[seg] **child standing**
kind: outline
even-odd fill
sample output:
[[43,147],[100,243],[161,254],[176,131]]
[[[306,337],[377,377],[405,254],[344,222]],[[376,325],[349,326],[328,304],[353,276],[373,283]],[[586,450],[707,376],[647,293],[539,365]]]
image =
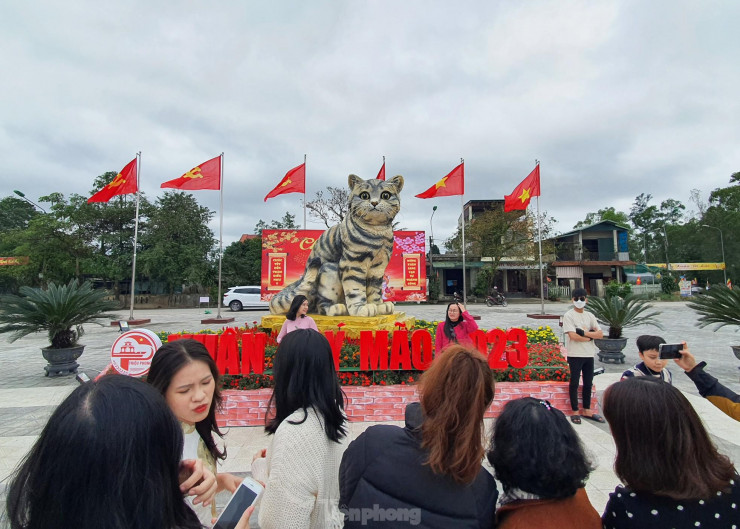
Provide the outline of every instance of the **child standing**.
[[672,376],[669,370],[665,368],[667,364],[667,360],[659,358],[659,346],[667,342],[661,337],[650,335],[641,335],[636,341],[641,362],[637,364],[632,368],[625,371],[622,376],[622,380],[635,376],[647,376],[657,378],[672,385]]

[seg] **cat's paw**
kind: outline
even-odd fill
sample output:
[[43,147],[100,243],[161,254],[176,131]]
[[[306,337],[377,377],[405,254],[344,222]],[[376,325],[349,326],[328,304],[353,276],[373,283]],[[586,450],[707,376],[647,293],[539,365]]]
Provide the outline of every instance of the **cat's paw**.
[[345,304],[335,304],[330,306],[326,310],[326,316],[339,316],[348,315],[349,313]]
[[376,305],[357,305],[349,307],[349,314],[353,316],[368,317],[377,315],[377,309]]
[[394,312],[394,307],[395,309],[394,303],[390,302],[384,302],[376,305],[377,313],[378,314],[393,314]]

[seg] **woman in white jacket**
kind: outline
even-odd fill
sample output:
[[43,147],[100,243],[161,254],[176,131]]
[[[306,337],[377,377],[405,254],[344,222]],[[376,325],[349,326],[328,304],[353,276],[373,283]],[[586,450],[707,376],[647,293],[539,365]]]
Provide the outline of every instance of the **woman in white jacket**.
[[278,528],[342,528],[343,516],[338,507],[339,492],[338,473],[343,453],[349,443],[346,417],[343,410],[345,398],[338,381],[330,345],[324,336],[312,329],[299,329],[285,335],[274,356],[274,387],[266,418],[266,431],[273,436],[269,448],[256,455],[252,465],[253,477],[266,485],[259,507],[259,524],[263,529]]

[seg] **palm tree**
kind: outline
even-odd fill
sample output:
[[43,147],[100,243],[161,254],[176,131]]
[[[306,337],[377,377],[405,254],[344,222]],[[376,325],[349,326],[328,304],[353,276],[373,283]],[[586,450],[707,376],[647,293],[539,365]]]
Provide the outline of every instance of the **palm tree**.
[[589,297],[586,310],[594,314],[599,321],[609,326],[608,338],[613,339],[622,338],[623,329],[640,325],[651,324],[659,328],[663,328],[656,318],[660,313],[656,311],[650,312],[652,305],[645,299],[637,295],[630,294],[624,297],[616,295],[608,295],[603,298]]
[[47,331],[51,349],[61,349],[74,347],[84,332],[82,324],[92,322],[98,323],[100,319],[114,319],[115,315],[108,311],[120,308],[119,302],[107,298],[107,291],[93,289],[90,281],[80,285],[73,279],[66,285],[57,285],[51,281],[47,290],[24,286],[20,288],[21,296],[9,295],[0,298],[0,333],[11,333],[10,342],[35,332]]
[[740,326],[740,290],[735,290],[725,287],[713,287],[686,304],[697,311],[701,316],[696,324],[700,327],[706,327],[712,324],[717,324],[716,330],[724,326]]

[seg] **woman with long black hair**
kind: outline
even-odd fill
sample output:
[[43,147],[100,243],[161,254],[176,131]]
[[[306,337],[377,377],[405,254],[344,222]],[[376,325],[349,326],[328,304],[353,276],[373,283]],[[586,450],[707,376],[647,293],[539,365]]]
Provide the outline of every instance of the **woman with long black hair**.
[[252,465],[253,477],[266,485],[259,507],[259,524],[262,529],[295,527],[323,529],[342,528],[343,518],[338,506],[339,494],[338,473],[342,456],[349,442],[347,420],[343,410],[345,398],[339,383],[329,342],[322,334],[310,329],[299,329],[287,334],[281,342],[274,356],[274,389],[268,405],[265,431],[272,436],[270,446],[256,455]]
[[[183,438],[180,425],[163,398],[153,387],[139,380],[121,375],[109,375],[78,387],[58,406],[8,486],[7,499],[7,522],[11,529],[51,529],[64,528],[87,529],[201,529],[198,518],[185,502],[183,495],[203,479],[202,468],[196,461],[181,461]],[[249,514],[245,514],[237,527],[247,529]],[[191,475],[180,484],[182,473]]]
[[458,344],[469,347],[475,346],[471,334],[478,330],[478,325],[462,304],[457,302],[450,302],[447,307],[446,316],[445,320],[439,323],[437,327],[435,341],[435,353],[438,353],[451,344]]

